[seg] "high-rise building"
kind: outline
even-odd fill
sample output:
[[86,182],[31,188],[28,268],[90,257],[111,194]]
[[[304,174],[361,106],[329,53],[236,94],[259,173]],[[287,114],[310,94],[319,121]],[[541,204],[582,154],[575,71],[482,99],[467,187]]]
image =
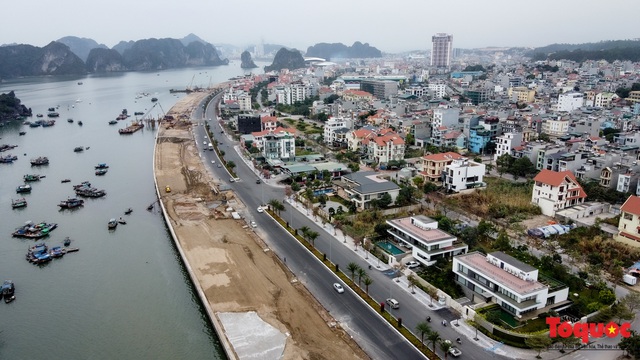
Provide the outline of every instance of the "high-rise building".
[[452,40],[453,42],[453,36],[448,34],[442,33],[438,33],[432,37],[432,45],[431,58],[430,65],[434,67],[444,67],[448,68],[451,66],[451,62],[453,51]]

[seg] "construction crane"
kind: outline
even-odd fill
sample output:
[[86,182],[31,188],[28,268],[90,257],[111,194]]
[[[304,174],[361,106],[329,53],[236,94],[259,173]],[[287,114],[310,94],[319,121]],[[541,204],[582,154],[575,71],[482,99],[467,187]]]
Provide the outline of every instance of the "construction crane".
[[187,93],[189,93],[193,91],[192,88],[193,82],[195,78],[195,74],[194,74],[190,83],[187,87],[186,90]]

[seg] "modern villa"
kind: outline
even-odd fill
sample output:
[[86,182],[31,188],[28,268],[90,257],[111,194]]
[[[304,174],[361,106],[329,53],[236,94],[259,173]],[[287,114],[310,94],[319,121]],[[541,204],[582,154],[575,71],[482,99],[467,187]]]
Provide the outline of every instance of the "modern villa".
[[387,232],[392,235],[395,240],[409,248],[412,248],[412,256],[419,262],[426,266],[430,266],[436,263],[439,258],[448,258],[455,255],[467,253],[469,247],[463,242],[452,235],[438,229],[438,224],[435,220],[423,215],[418,215],[399,219],[387,220],[387,224],[392,227]]
[[478,252],[474,252],[454,257],[452,267],[456,280],[462,287],[465,293],[473,301],[478,302],[497,303],[504,310],[519,318],[525,314],[539,310],[552,309],[558,311],[568,307],[572,304],[568,299],[569,287],[553,279],[540,277],[536,268],[522,262],[503,252],[498,251],[485,255]]

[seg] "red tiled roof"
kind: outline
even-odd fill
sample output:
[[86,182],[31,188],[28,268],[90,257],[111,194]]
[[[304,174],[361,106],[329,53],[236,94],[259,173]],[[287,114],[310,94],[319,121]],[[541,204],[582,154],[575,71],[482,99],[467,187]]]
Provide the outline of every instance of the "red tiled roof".
[[457,160],[463,157],[463,156],[457,153],[453,152],[448,152],[444,153],[432,154],[424,156],[423,155],[423,159],[431,161],[448,161]]
[[621,210],[631,214],[640,215],[640,197],[633,195],[632,195],[625,201],[626,202],[622,205]]
[[586,192],[582,188],[577,181],[574,175],[571,171],[565,171],[559,172],[543,169],[536,176],[533,180],[539,182],[556,187],[560,186],[568,177],[574,185],[569,185],[569,189],[579,189],[579,195],[576,197],[582,198],[587,196]]
[[261,119],[262,123],[273,122],[277,122],[277,117],[271,116],[263,116]]
[[443,136],[444,139],[453,139],[459,137],[462,133],[458,131],[455,131],[448,133]]

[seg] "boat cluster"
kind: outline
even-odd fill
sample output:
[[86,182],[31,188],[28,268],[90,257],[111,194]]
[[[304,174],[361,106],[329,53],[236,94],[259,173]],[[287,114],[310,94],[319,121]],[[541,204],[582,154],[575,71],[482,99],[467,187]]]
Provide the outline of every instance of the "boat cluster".
[[26,256],[26,260],[34,264],[43,264],[48,262],[55,258],[59,258],[63,257],[67,253],[79,251],[79,248],[66,248],[70,242],[69,238],[66,238],[64,243],[66,247],[57,246],[50,248],[44,243],[35,244],[28,249]]
[[53,223],[39,222],[41,223],[35,224],[31,221],[27,221],[24,225],[16,229],[11,235],[15,237],[36,239],[44,237],[48,235],[52,231],[57,228],[57,224]]

